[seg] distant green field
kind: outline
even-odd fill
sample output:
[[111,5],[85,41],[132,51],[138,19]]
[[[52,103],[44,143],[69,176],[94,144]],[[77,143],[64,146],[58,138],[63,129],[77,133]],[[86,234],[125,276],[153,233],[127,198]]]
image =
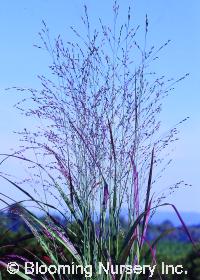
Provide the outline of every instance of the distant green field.
[[[175,266],[178,265],[182,265],[184,271],[187,271],[187,274],[184,273],[179,275],[172,275],[170,272],[169,275],[161,275],[162,279],[171,280],[177,279],[190,280],[190,279],[195,280],[199,280],[200,278],[200,255],[196,252],[195,251],[193,247],[190,243],[173,242],[167,241],[161,241],[157,246],[156,254],[157,266],[161,274],[161,265],[163,261],[166,265],[171,265]],[[155,276],[150,279],[159,279],[159,278],[158,270]]]

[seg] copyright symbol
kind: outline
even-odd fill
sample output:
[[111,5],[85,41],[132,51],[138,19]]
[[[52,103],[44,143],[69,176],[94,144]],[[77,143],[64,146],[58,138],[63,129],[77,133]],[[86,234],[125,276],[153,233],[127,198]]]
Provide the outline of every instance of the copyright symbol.
[[8,262],[7,269],[8,273],[11,274],[15,274],[19,272],[19,265],[15,262],[10,262],[9,264]]

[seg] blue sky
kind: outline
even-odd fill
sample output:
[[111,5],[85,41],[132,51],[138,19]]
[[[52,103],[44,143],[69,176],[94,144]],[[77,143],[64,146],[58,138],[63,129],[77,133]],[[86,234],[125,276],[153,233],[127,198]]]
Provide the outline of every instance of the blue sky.
[[[200,26],[199,22],[200,4],[198,0],[189,1],[185,0],[136,0],[132,1],[120,0],[120,20],[126,17],[127,6],[132,3],[133,8],[132,19],[133,23],[143,25],[146,13],[149,19],[149,44],[159,46],[169,39],[173,40],[168,47],[162,51],[159,62],[156,69],[158,73],[167,75],[169,77],[179,77],[189,72],[190,76],[185,80],[177,85],[172,95],[166,100],[162,114],[163,130],[167,130],[186,116],[191,117],[181,128],[180,140],[176,145],[176,151],[172,154],[174,161],[163,179],[162,183],[167,185],[183,178],[187,183],[192,184],[192,187],[180,190],[166,200],[174,203],[180,210],[200,212],[199,200],[200,194],[199,174],[200,158],[200,131],[199,127],[200,121],[200,112],[199,108],[200,102],[199,82],[200,50]],[[4,88],[15,86],[34,87],[40,86],[36,75],[49,73],[47,68],[51,61],[46,53],[33,47],[39,40],[38,33],[42,26],[41,21],[45,20],[53,37],[60,34],[67,40],[71,40],[72,35],[68,26],[76,26],[80,32],[82,28],[80,18],[82,14],[84,2],[88,5],[91,21],[96,27],[99,16],[107,23],[111,23],[110,15],[112,4],[112,0],[91,1],[75,0],[71,1],[65,0],[31,0],[27,1],[23,0],[16,1],[2,0],[0,5],[0,36],[1,40],[0,49],[0,142],[0,153],[8,152],[10,147],[16,147],[16,136],[11,131],[35,124],[25,119],[12,107],[20,97],[15,91],[5,92]],[[1,181],[1,193],[14,194],[11,190]],[[18,173],[17,162],[5,167]]]

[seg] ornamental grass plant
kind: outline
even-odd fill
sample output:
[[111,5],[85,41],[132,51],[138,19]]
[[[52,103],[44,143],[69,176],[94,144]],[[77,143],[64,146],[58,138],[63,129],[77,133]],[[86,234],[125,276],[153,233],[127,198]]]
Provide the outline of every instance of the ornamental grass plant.
[[[169,79],[154,72],[151,65],[156,63],[159,54],[170,41],[157,48],[147,44],[149,24],[146,16],[144,27],[132,26],[132,11],[128,8],[127,21],[119,27],[118,20],[120,13],[118,2],[113,3],[113,26],[107,26],[99,19],[99,29],[92,29],[86,5],[82,21],[86,31],[84,35],[72,26],[76,41],[66,43],[59,35],[55,40],[51,40],[50,32],[45,22],[40,33],[41,45],[37,47],[48,52],[52,60],[51,77],[39,76],[41,83],[41,89],[23,88],[15,88],[20,92],[25,93],[25,98],[15,106],[26,116],[38,120],[37,127],[19,132],[22,145],[18,151],[9,155],[2,155],[1,166],[6,161],[15,159],[25,164],[30,175],[21,182],[14,181],[7,175],[0,173],[1,177],[10,183],[15,190],[24,193],[27,200],[7,202],[7,198],[2,195],[2,200],[6,205],[4,210],[17,217],[26,225],[27,234],[0,247],[3,252],[0,258],[1,267],[6,267],[9,262],[15,260],[21,267],[16,277],[24,279],[84,279],[89,278],[102,280],[147,279],[150,275],[148,270],[144,275],[128,274],[124,265],[156,265],[156,242],[150,243],[146,237],[149,221],[157,208],[168,204],[163,202],[163,195],[159,196],[154,192],[154,185],[171,161],[167,156],[169,145],[177,140],[178,129],[183,120],[164,135],[160,134],[160,114],[164,98],[170,94],[175,84],[184,79],[188,74],[178,79]],[[57,273],[36,274],[30,275],[25,274],[25,261],[32,261],[48,267],[52,265],[80,266],[77,273],[61,275]],[[43,219],[27,206],[31,203],[43,214]],[[108,267],[109,272],[98,273],[99,262]],[[92,277],[88,276],[80,267],[92,266]],[[179,217],[186,232],[192,241],[190,235],[175,206],[171,205]],[[123,266],[121,273],[113,272],[110,267]],[[126,230],[122,227],[121,220],[123,214],[127,222]],[[23,245],[27,240],[36,244],[29,248]],[[180,185],[181,181],[170,188],[171,192]],[[28,185],[32,186],[34,192],[29,191]],[[18,250],[14,255],[13,250]]]

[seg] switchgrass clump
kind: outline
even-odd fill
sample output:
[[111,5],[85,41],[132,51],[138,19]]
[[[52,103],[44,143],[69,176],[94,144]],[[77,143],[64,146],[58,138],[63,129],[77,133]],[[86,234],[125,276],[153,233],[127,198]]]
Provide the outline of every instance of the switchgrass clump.
[[[86,5],[82,19],[86,30],[85,35],[79,34],[78,30],[72,28],[78,40],[71,42],[64,42],[61,36],[51,41],[48,26],[44,23],[40,33],[41,43],[38,47],[46,50],[52,58],[51,72],[53,77],[38,76],[41,82],[41,89],[30,89],[16,88],[20,91],[26,91],[26,98],[16,106],[27,116],[37,119],[39,124],[35,131],[26,129],[20,133],[22,143],[21,150],[8,156],[23,161],[32,171],[31,181],[34,186],[34,195],[28,192],[23,184],[14,182],[2,174],[3,178],[27,196],[27,202],[31,201],[47,217],[43,221],[25,207],[19,207],[15,210],[27,226],[49,259],[50,263],[55,265],[64,264],[91,265],[93,269],[92,279],[138,279],[138,275],[127,275],[124,268],[121,274],[116,274],[111,271],[98,276],[98,264],[121,265],[135,265],[144,263],[146,254],[151,256],[151,264],[156,264],[155,246],[148,243],[146,233],[150,217],[153,211],[163,203],[154,193],[153,186],[157,178],[171,161],[164,158],[170,143],[177,141],[178,125],[173,128],[164,136],[160,136],[160,121],[159,116],[164,98],[173,90],[174,85],[188,75],[176,80],[159,77],[151,68],[151,63],[157,60],[159,52],[170,42],[168,41],[158,48],[153,46],[147,48],[149,22],[146,16],[144,27],[143,45],[137,37],[142,32],[139,26],[132,26],[132,10],[128,8],[127,19],[124,25],[118,27],[119,5],[114,1],[113,10],[113,27],[106,26],[99,19],[99,29],[93,29],[90,22]],[[51,279],[86,279],[80,272],[78,275],[56,275]],[[120,218],[124,209],[127,216],[127,232],[122,229]],[[55,213],[65,220],[64,224],[55,218]],[[34,255],[35,261],[44,262],[40,257]],[[43,279],[49,279],[47,274]]]

